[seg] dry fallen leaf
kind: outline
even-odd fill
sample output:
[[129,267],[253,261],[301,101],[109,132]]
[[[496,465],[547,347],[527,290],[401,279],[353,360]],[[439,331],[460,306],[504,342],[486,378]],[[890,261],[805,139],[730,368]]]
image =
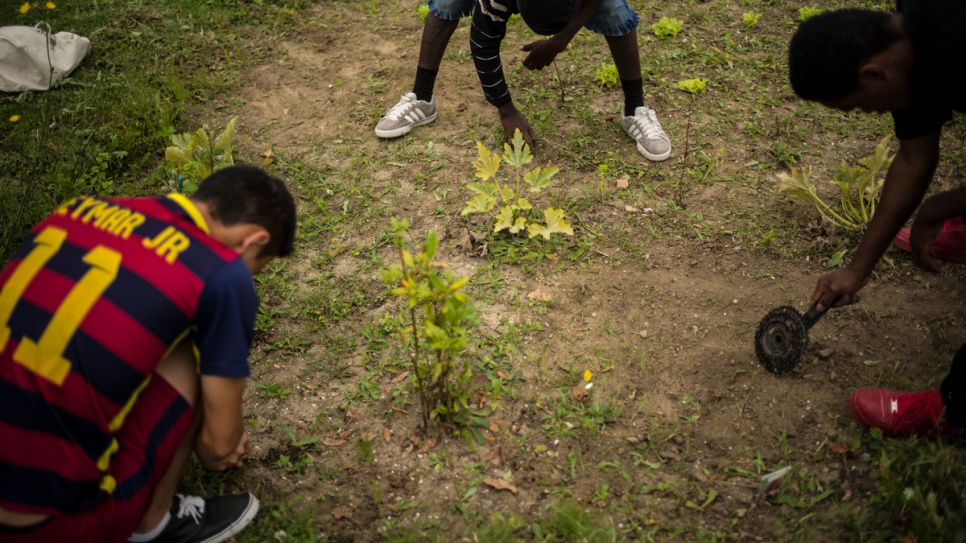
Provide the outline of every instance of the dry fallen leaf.
[[499,370],[498,369],[497,374],[501,379],[508,379],[509,376],[505,373]]
[[404,409],[394,406],[392,406],[391,409],[392,411],[404,414],[408,414],[408,411]]
[[577,384],[572,390],[572,395],[575,400],[582,402],[587,400],[589,396],[589,392],[588,391],[583,384]]
[[389,442],[391,439],[391,431],[388,427],[384,427],[383,430],[383,437],[385,441],[385,442]]
[[337,507],[332,510],[332,516],[338,520],[347,517],[349,514],[349,510],[345,507]]
[[518,494],[517,488],[504,479],[484,478],[482,482],[488,486],[498,490],[509,490],[514,494]]
[[484,462],[488,462],[500,456],[500,452],[499,448],[491,450],[483,456],[482,461]]
[[262,159],[261,163],[262,167],[266,167],[274,163],[275,163],[277,156],[272,149],[268,149],[260,155]]
[[529,299],[535,299],[539,301],[548,302],[552,301],[552,297],[548,291],[538,288],[528,294],[527,297]]
[[337,447],[345,444],[347,440],[343,439],[325,439],[321,442],[326,446],[331,447]]
[[617,188],[622,189],[628,188],[629,184],[629,180],[626,178],[621,178],[616,180],[616,184]]
[[841,454],[843,455],[855,453],[855,449],[854,449],[847,445],[842,443],[839,443],[830,449],[832,453],[837,454]]
[[410,375],[410,371],[405,371],[394,377],[390,382],[391,384],[395,384],[400,382]]

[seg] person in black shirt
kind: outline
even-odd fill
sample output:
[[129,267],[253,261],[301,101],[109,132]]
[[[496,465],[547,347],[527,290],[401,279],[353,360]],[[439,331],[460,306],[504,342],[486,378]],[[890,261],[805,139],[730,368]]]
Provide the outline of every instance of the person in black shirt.
[[[940,131],[955,111],[965,111],[962,62],[966,55],[966,2],[955,0],[900,0],[895,13],[858,9],[843,9],[822,14],[805,21],[794,34],[789,47],[789,76],[797,96],[845,111],[858,108],[867,112],[892,113],[900,147],[886,177],[880,202],[852,261],[846,267],[820,277],[811,301],[823,309],[836,302],[839,306],[859,300],[856,293],[867,284],[876,263],[924,197],[938,163]],[[966,423],[966,345],[954,357],[951,371],[939,389],[915,393],[878,389],[859,389],[850,396],[849,405],[854,417],[865,427],[880,427],[886,435],[910,435],[961,434]],[[923,202],[910,230],[901,233],[897,241],[906,240],[916,264],[931,272],[939,271],[939,262],[930,254],[931,248],[966,257],[966,232],[943,228],[946,221],[962,216],[966,210],[966,187],[935,195]]]
[[[636,142],[638,151],[649,160],[662,161],[670,157],[671,145],[653,110],[645,105],[636,29],[640,20],[623,0],[476,0],[470,37],[472,54],[486,99],[499,110],[501,122],[509,140],[518,128],[531,148],[536,138],[535,132],[525,117],[513,104],[503,73],[499,47],[506,34],[506,22],[512,14],[519,14],[530,29],[539,35],[552,36],[523,46],[522,50],[530,53],[522,63],[528,69],[539,70],[551,64],[557,55],[564,50],[583,25],[597,32],[604,34],[620,78],[625,97],[620,120],[625,132]],[[608,26],[589,24],[599,20],[608,21]]]

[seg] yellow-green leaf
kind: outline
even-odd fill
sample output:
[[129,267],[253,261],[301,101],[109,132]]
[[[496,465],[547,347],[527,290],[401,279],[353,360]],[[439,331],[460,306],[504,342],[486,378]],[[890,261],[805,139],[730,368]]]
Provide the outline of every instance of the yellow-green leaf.
[[491,154],[487,148],[481,143],[477,142],[479,157],[478,161],[473,162],[473,166],[477,169],[475,176],[484,181],[495,177],[501,163],[501,159],[499,155],[495,153]]
[[165,159],[170,162],[179,166],[182,166],[190,161],[190,158],[184,150],[180,148],[172,146],[173,147],[167,147],[165,151]]
[[519,198],[517,201],[517,208],[524,211],[532,209],[532,206],[529,201],[525,198]]
[[526,225],[526,221],[524,217],[518,217],[514,223],[509,229],[511,233],[515,234],[525,229]]
[[515,196],[514,192],[508,185],[504,185],[500,193],[503,203],[513,202]]
[[468,189],[478,194],[484,194],[490,196],[496,196],[499,190],[499,185],[494,182],[479,182],[477,183],[470,183],[466,185]]
[[230,150],[232,141],[235,131],[235,125],[237,117],[231,119],[222,132],[222,133],[217,136],[214,142],[214,149]]
[[516,128],[512,141],[512,148],[509,142],[504,144],[504,159],[513,166],[520,167],[532,161],[533,157],[530,151],[529,145],[525,143],[521,131]]
[[513,227],[513,217],[514,211],[513,206],[504,206],[496,217],[496,223],[494,228],[494,232],[498,232],[505,229]]
[[541,168],[538,167],[528,172],[524,176],[524,180],[530,187],[532,192],[538,192],[550,185],[550,179],[559,172],[558,168],[553,167]]
[[546,225],[531,224],[527,226],[530,239],[541,234],[545,239],[549,239],[552,234],[559,233],[573,236],[573,230],[571,226],[564,218],[564,211],[550,207],[544,210],[545,221]]
[[468,201],[466,207],[461,212],[461,216],[465,216],[471,214],[482,213],[486,213],[493,209],[497,202],[496,198],[493,196],[485,194],[477,194],[475,197]]

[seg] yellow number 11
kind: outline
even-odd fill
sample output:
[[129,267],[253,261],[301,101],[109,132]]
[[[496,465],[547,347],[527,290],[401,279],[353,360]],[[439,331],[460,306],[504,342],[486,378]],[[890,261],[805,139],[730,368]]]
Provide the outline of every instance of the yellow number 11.
[[[121,253],[99,245],[84,255],[83,261],[91,266],[81,279],[77,281],[59,305],[50,321],[38,340],[23,337],[13,357],[15,361],[56,385],[61,385],[70,372],[71,364],[63,355],[71,339],[95,303],[115,279],[121,264]],[[35,247],[20,263],[0,293],[0,353],[5,349],[11,333],[9,322],[15,305],[30,284],[44,266],[60,248],[66,239],[66,231],[55,227],[47,227],[34,238]]]

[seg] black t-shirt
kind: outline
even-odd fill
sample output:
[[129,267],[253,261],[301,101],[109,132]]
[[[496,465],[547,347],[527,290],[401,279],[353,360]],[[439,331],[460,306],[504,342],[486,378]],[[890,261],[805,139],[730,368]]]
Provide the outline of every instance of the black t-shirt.
[[909,109],[892,112],[897,139],[914,139],[937,131],[952,118],[952,111],[966,111],[964,64],[966,60],[966,0],[897,0],[897,8],[902,14],[904,22],[913,42],[916,58],[912,76],[913,106]]

